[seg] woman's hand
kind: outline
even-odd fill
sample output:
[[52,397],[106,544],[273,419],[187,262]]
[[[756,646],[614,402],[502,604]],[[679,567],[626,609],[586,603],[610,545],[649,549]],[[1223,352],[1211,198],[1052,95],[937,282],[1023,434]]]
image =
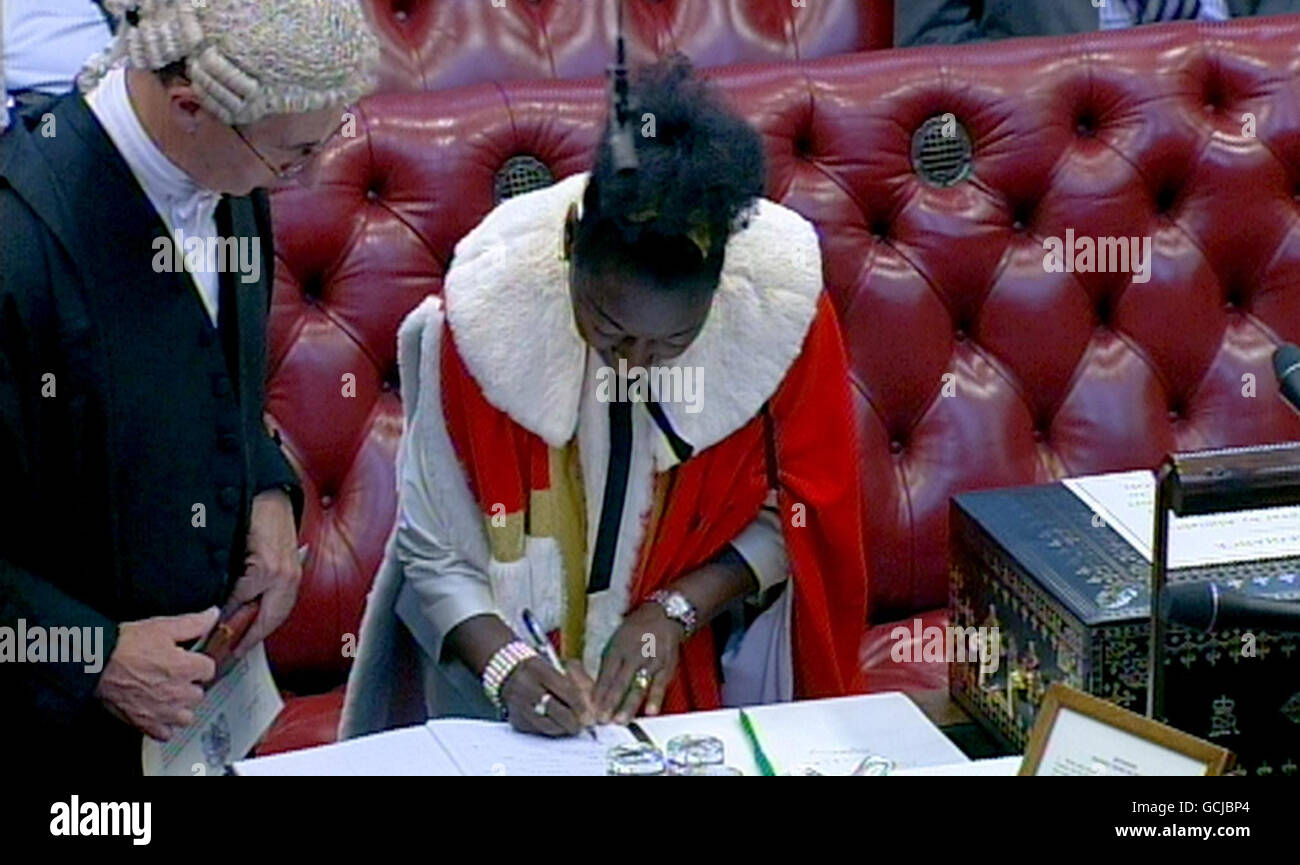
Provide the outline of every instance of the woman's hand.
[[[501,699],[508,710],[509,721],[514,728],[522,732],[555,737],[573,736],[595,722],[591,699],[592,682],[579,663],[571,662],[567,665],[568,676],[561,675],[543,658],[531,658],[517,665],[506,679],[502,687]],[[551,695],[545,704],[545,714],[539,714],[536,709],[545,694]]]
[[[663,608],[657,603],[646,603],[627,616],[608,644],[595,687],[594,700],[596,716],[598,722],[626,724],[634,717],[644,701],[647,716],[658,714],[668,686],[676,671],[685,634],[683,625],[667,616]],[[648,688],[642,687],[647,674],[650,678]],[[636,676],[643,669],[646,675]]]
[[[568,676],[559,675],[544,658],[536,657],[518,664],[503,681],[499,698],[508,711],[510,722],[515,729],[525,732],[556,737],[571,735],[594,723],[595,713],[591,698],[593,683],[577,661],[567,663]],[[519,637],[494,613],[470,617],[450,631],[445,642],[471,670],[482,672],[496,652]],[[545,693],[550,695],[544,716],[535,711]]]

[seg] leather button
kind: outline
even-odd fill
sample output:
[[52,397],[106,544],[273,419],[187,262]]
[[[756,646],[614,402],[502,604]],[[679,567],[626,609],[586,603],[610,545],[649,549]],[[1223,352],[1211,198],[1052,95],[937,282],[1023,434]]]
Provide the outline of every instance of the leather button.
[[239,450],[239,441],[238,437],[230,433],[226,433],[219,436],[218,442],[218,446],[221,451],[229,453]]
[[230,395],[232,391],[232,387],[229,377],[225,375],[216,375],[213,380],[213,392],[216,397],[224,397]]
[[229,558],[229,551],[223,548],[216,548],[211,550],[209,556],[214,565],[224,570],[228,564]]
[[233,510],[240,501],[240,493],[238,489],[232,486],[228,486],[222,488],[219,492],[219,501],[222,507],[228,510]]

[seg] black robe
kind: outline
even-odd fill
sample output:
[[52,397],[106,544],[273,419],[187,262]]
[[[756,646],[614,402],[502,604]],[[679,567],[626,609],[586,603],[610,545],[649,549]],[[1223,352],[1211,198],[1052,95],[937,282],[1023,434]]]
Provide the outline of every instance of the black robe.
[[[264,423],[265,334],[274,261],[266,195],[223,198],[217,212],[218,235],[260,241],[260,279],[246,284],[239,273],[222,273],[220,327],[214,328],[188,274],[155,271],[155,238],[169,238],[166,227],[83,99],[73,94],[53,104],[53,127],[31,116],[0,136],[0,627],[103,627],[102,664],[112,655],[120,622],[193,612],[223,603],[241,570],[251,501],[258,492],[282,486],[292,493],[297,514],[302,506],[297,478]],[[99,677],[78,663],[0,663],[0,767],[56,765],[88,771],[139,772],[140,733],[110,715],[93,693]],[[206,526],[194,525],[202,503]]]

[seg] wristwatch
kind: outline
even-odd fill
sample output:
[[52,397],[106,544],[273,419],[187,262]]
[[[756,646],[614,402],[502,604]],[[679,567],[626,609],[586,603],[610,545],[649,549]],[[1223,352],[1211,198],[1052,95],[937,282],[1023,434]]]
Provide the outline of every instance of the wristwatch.
[[676,591],[659,590],[652,594],[648,600],[661,606],[667,617],[682,625],[687,636],[691,635],[697,627],[697,612],[695,607],[684,595]]

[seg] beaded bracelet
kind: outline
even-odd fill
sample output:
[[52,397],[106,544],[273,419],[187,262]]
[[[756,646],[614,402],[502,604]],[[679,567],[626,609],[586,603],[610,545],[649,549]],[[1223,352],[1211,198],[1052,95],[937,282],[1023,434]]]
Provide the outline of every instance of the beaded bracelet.
[[498,710],[504,709],[500,698],[500,691],[509,676],[520,663],[539,656],[535,650],[524,642],[516,640],[505,645],[492,655],[482,674],[482,684],[487,697]]

